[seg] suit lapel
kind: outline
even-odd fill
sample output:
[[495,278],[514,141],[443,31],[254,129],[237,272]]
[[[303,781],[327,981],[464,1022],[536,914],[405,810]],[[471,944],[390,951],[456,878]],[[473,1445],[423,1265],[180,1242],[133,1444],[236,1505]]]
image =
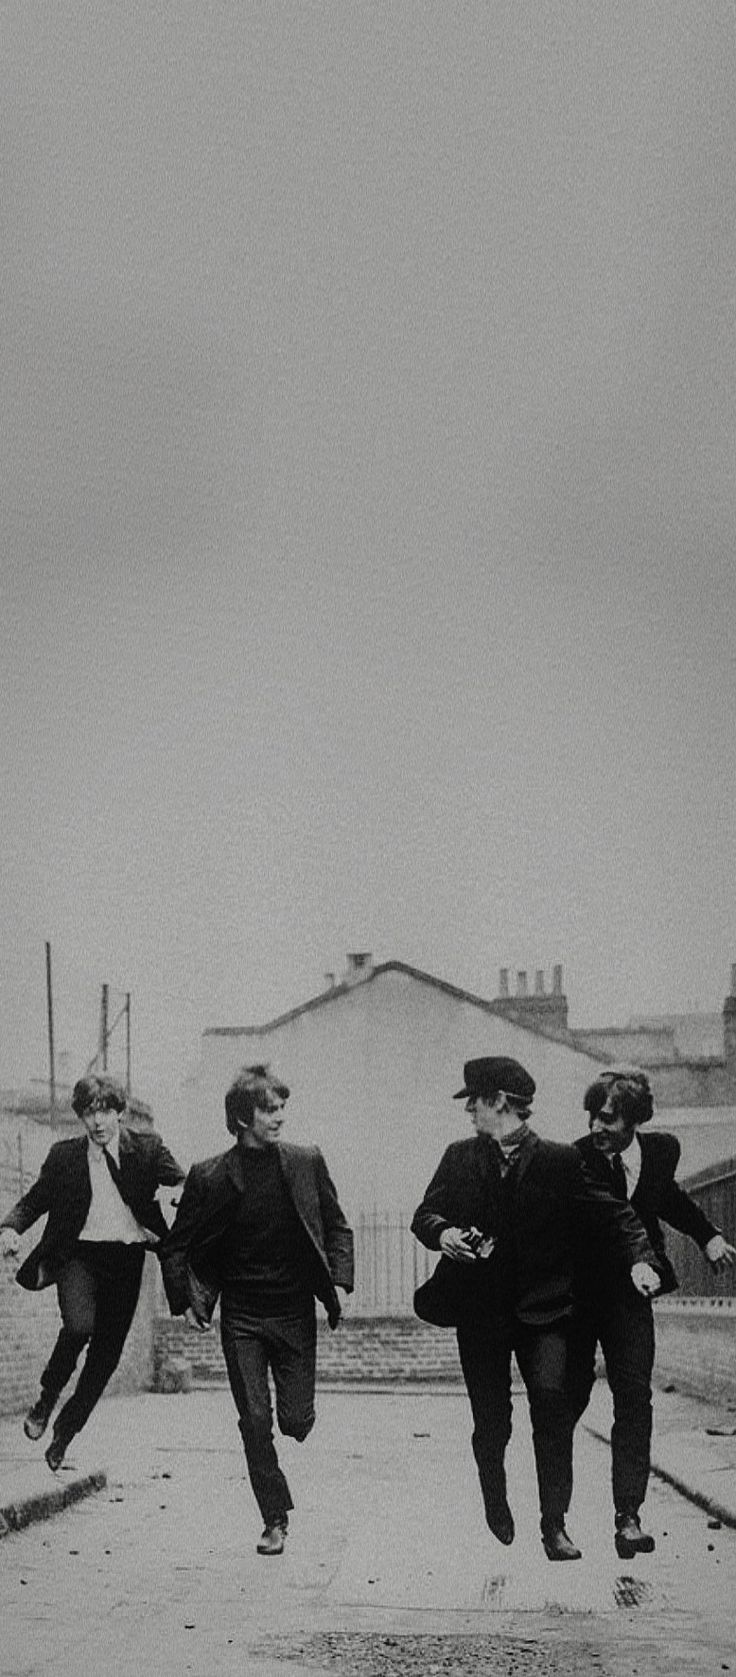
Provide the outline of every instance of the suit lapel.
[[224,1160],[224,1186],[229,1183],[238,1194],[243,1194],[245,1187],[245,1181],[241,1156],[239,1147],[237,1145],[227,1153]]
[[307,1173],[304,1166],[304,1153],[296,1152],[288,1143],[276,1142],[284,1178],[299,1217],[309,1230],[314,1234],[314,1205],[313,1196],[309,1191],[313,1186],[311,1173]]
[[512,1188],[514,1195],[518,1194],[519,1189],[524,1178],[532,1163],[540,1145],[540,1139],[536,1132],[529,1130],[520,1144],[519,1156],[511,1168],[512,1176]]
[[[87,1215],[91,1201],[91,1183],[88,1159],[88,1144],[86,1138],[75,1138],[75,1152],[70,1157],[70,1179],[68,1187],[72,1203],[83,1208],[82,1224]],[[68,1215],[68,1205],[65,1209],[65,1215]]]
[[639,1133],[639,1140],[641,1159],[639,1178],[632,1198],[641,1191],[645,1199],[649,1191],[651,1174],[652,1158],[652,1153],[649,1147],[647,1137],[643,1137]]
[[121,1126],[118,1137],[118,1160],[116,1173],[114,1156],[110,1154],[113,1169],[111,1173],[120,1194],[126,1204],[130,1203],[131,1186],[135,1183],[137,1156],[137,1149],[129,1133]]
[[465,1221],[472,1223],[486,1233],[496,1233],[501,1213],[501,1176],[500,1165],[491,1138],[479,1135],[471,1140],[463,1156],[462,1173],[459,1183],[459,1202],[467,1208]]

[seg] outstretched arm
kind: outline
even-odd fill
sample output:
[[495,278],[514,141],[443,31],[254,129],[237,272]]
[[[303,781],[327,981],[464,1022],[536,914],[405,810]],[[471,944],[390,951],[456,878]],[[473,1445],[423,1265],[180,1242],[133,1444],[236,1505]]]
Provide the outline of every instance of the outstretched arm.
[[575,1157],[578,1176],[575,1198],[585,1224],[598,1242],[603,1237],[609,1239],[630,1271],[632,1282],[638,1292],[647,1297],[653,1296],[660,1290],[661,1280],[657,1258],[643,1224],[629,1203],[617,1199],[609,1188],[589,1174],[579,1154]]
[[[47,1214],[50,1208],[56,1171],[53,1147],[42,1166],[38,1177],[25,1194],[0,1218],[0,1232],[10,1231],[20,1236],[42,1216]],[[13,1245],[11,1241],[8,1255],[12,1255]]]
[[175,1186],[184,1181],[186,1173],[174,1156],[167,1147],[160,1136],[157,1136],[156,1166],[158,1183],[159,1186]]

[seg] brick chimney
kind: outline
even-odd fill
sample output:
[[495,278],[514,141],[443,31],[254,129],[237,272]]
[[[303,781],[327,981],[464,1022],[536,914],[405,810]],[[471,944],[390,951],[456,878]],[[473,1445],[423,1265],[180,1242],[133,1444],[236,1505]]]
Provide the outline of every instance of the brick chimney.
[[731,1077],[736,1078],[736,964],[731,965],[731,991],[724,1001],[723,1010],[723,1025],[724,1057],[727,1071]]
[[355,952],[348,952],[346,969],[343,975],[342,982],[347,985],[352,985],[363,981],[371,975],[373,968],[373,958],[371,952],[359,951]]
[[[506,966],[499,970],[499,992],[494,1002],[497,1012],[517,1023],[534,1028],[542,1027],[553,1031],[566,1032],[568,1024],[568,1010],[567,999],[563,991],[563,967],[558,964],[553,967],[551,992],[546,990],[544,969],[535,968],[534,991],[530,995],[527,971],[523,969],[516,971],[517,987],[515,996],[510,995],[509,982],[509,970]],[[736,1014],[733,1027],[736,1033]],[[733,1004],[736,1010],[736,993]]]

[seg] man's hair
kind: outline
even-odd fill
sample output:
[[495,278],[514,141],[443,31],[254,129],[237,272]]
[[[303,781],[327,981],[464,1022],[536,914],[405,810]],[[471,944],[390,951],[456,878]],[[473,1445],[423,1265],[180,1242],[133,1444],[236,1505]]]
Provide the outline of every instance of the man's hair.
[[235,1136],[239,1126],[251,1127],[255,1112],[262,1104],[263,1097],[267,1094],[275,1094],[285,1101],[289,1095],[289,1088],[272,1073],[267,1063],[240,1067],[225,1095],[226,1126],[229,1133]]
[[121,1114],[125,1110],[127,1103],[125,1091],[119,1082],[106,1074],[88,1074],[75,1083],[70,1102],[74,1111],[79,1117],[98,1100],[103,1100],[111,1108]]
[[602,1071],[586,1091],[583,1104],[591,1119],[597,1116],[610,1097],[610,1107],[616,1118],[622,1118],[629,1124],[642,1125],[653,1117],[654,1105],[650,1082],[646,1073],[636,1066],[612,1066]]
[[484,1098],[492,1102],[496,1099],[499,1094],[503,1094],[510,1110],[518,1117],[520,1122],[528,1122],[531,1116],[532,1106],[532,1099],[526,1100],[500,1087],[487,1093]]

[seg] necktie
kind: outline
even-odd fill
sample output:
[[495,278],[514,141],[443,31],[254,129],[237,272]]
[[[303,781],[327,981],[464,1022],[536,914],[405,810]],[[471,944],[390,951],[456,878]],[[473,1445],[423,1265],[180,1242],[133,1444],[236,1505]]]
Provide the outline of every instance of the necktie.
[[107,1147],[103,1147],[103,1153],[108,1170],[114,1184],[122,1199],[121,1177],[119,1166],[111,1153]]
[[610,1163],[615,1197],[621,1200],[628,1200],[628,1194],[626,1173],[620,1155],[614,1154],[610,1159]]

